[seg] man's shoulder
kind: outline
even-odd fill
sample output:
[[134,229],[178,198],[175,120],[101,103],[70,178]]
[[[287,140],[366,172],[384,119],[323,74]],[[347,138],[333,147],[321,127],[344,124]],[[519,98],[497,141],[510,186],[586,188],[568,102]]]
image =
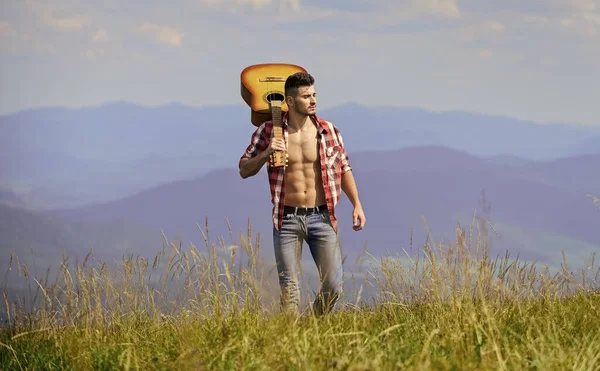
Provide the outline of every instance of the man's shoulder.
[[263,121],[260,125],[256,127],[255,132],[263,132],[271,129],[273,125],[273,121],[271,120],[266,120],[268,121]]
[[333,134],[339,135],[340,133],[340,129],[331,121],[323,119],[320,119],[322,123],[322,124],[327,130]]
[[321,117],[317,116],[317,119],[319,123],[327,128],[330,128],[337,131],[338,129],[334,123]]

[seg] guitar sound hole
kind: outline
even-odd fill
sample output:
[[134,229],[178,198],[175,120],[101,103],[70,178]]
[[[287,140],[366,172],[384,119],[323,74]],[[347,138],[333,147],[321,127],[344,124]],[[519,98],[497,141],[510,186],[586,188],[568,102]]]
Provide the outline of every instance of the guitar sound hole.
[[266,98],[268,102],[271,102],[272,100],[279,101],[284,101],[285,98],[283,94],[277,93],[272,93],[268,95],[267,96]]

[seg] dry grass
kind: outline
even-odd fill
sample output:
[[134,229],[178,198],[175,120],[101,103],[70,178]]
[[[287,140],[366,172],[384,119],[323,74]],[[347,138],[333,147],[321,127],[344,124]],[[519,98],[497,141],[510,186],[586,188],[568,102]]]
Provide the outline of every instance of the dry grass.
[[31,276],[24,266],[13,267],[35,287],[34,299],[29,303],[4,296],[3,314],[7,321],[0,333],[0,368],[20,370],[105,370],[120,369],[163,370],[170,369],[193,370],[214,369],[291,370],[485,369],[600,370],[600,295],[598,287],[600,272],[592,256],[587,266],[579,272],[571,272],[565,259],[559,272],[505,256],[489,257],[483,224],[475,222],[468,228],[457,227],[455,243],[445,245],[426,244],[419,254],[399,257],[364,257],[368,267],[363,284],[354,292],[349,292],[336,313],[321,317],[305,313],[298,315],[279,313],[276,306],[278,291],[272,268],[259,259],[259,241],[250,230],[239,238],[238,246],[227,246],[223,240],[209,241],[205,230],[199,227],[205,237],[205,248],[200,251],[194,244],[185,250],[165,238],[165,248],[153,259],[128,256],[116,268],[97,260],[91,254],[70,269],[66,256],[60,274],[52,281]]

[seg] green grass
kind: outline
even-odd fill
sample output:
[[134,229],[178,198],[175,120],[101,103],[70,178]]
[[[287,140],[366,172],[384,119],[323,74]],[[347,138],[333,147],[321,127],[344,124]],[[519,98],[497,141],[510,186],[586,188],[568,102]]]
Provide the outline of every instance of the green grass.
[[3,314],[9,320],[0,332],[0,369],[5,370],[305,370],[402,370],[406,369],[475,370],[600,370],[600,272],[591,256],[590,264],[579,272],[571,272],[566,259],[558,272],[504,256],[490,257],[478,225],[465,229],[458,226],[454,243],[446,245],[427,244],[418,255],[397,257],[365,257],[363,279],[355,284],[356,292],[348,292],[335,313],[318,317],[305,310],[299,314],[279,312],[277,304],[278,290],[272,268],[260,259],[258,238],[254,242],[252,232],[239,236],[239,244],[227,246],[221,238],[216,243],[205,239],[205,252],[192,245],[187,250],[165,240],[165,248],[153,259],[128,256],[115,267],[89,257],[72,267],[68,266],[66,257],[61,274],[54,280],[32,277],[23,266],[13,267],[37,289],[37,298],[28,302],[5,295]]

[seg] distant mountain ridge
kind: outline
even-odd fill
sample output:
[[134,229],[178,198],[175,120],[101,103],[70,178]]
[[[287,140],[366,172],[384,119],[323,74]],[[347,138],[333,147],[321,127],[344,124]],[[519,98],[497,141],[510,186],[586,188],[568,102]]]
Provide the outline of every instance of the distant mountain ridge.
[[[381,255],[401,257],[421,251],[430,230],[434,245],[455,243],[455,230],[459,223],[469,233],[474,216],[489,221],[494,229],[489,229],[492,256],[509,252],[512,257],[560,267],[563,250],[573,270],[587,262],[592,252],[600,253],[600,211],[588,194],[600,196],[600,155],[587,155],[549,161],[507,163],[494,158],[482,158],[453,149],[436,146],[425,146],[391,151],[356,152],[350,156],[368,221],[365,230],[358,233],[351,231],[351,206],[344,194],[337,209],[342,247],[349,269],[364,248],[377,259]],[[63,247],[73,263],[76,256],[81,262],[93,246],[97,258],[117,263],[123,254],[139,255],[152,259],[163,246],[162,230],[171,242],[179,238],[184,247],[192,243],[203,250],[205,225],[208,218],[208,239],[214,242],[222,239],[226,245],[239,243],[240,234],[246,235],[249,222],[254,237],[260,237],[261,255],[271,261],[273,257],[270,195],[265,169],[254,177],[242,180],[236,168],[221,168],[184,180],[172,180],[114,200],[77,208],[60,208],[43,212],[28,211],[19,206],[4,204],[20,202],[11,192],[0,192],[0,270],[5,272],[13,250],[30,271],[35,267],[38,279],[50,264],[56,269],[61,260]],[[14,269],[6,281],[15,291],[23,281]],[[483,224],[475,225],[473,241],[477,241],[477,228]],[[311,259],[305,249],[304,259]]]
[[[515,166],[500,165],[455,150],[438,147],[423,147],[387,152],[355,153],[351,159],[368,222],[367,228],[358,234],[349,229],[351,206],[344,195],[338,209],[342,241],[351,254],[361,251],[367,241],[371,251],[380,254],[387,250],[399,252],[401,247],[407,247],[411,231],[416,245],[425,242],[426,232],[420,217],[425,217],[436,238],[453,242],[454,229],[459,221],[464,226],[470,225],[474,212],[500,226],[495,246],[500,249],[507,249],[526,258],[549,262],[556,260],[562,248],[575,255],[588,253],[595,248],[600,251],[600,215],[590,199],[576,187],[563,184],[557,186],[552,183],[561,178],[560,168],[549,162],[535,165]],[[197,178],[165,184],[119,200],[68,210],[55,210],[55,215],[65,218],[81,220],[114,220],[133,221],[163,229],[171,235],[182,235],[184,241],[198,241],[202,237],[195,223],[203,224],[207,216],[213,235],[229,236],[225,220],[232,224],[234,235],[244,230],[249,219],[254,231],[260,231],[265,245],[270,247],[271,229],[271,203],[264,167],[262,172],[249,179],[241,179],[236,169],[217,169]],[[583,173],[600,167],[600,154],[583,167],[576,169]],[[487,216],[480,204],[484,192],[492,212]],[[597,178],[584,178],[588,187],[599,180],[600,174],[595,173]],[[526,241],[553,241],[542,247]],[[553,176],[545,178],[534,171],[547,171]],[[519,241],[515,231],[529,237]],[[564,160],[577,162],[577,158]]]
[[18,207],[25,207],[25,204],[21,198],[13,192],[11,191],[0,188],[0,205],[4,205]]
[[[0,270],[3,278],[2,289],[7,288],[9,292],[18,292],[27,293],[27,290],[22,291],[26,286],[28,280],[19,273],[24,265],[33,277],[42,281],[48,269],[50,281],[55,278],[62,262],[63,254],[69,259],[67,263],[72,269],[76,261],[82,262],[88,253],[92,252],[97,262],[104,261],[110,266],[121,259],[124,255],[141,255],[146,257],[156,255],[163,247],[163,239],[159,229],[144,227],[137,223],[122,223],[109,220],[90,222],[75,220],[67,220],[48,213],[32,211],[0,203]],[[92,265],[92,257],[88,265]],[[13,268],[8,271],[9,264]],[[37,289],[34,283],[33,290]]]
[[[28,110],[0,117],[0,159],[0,186],[15,193],[32,209],[46,209],[89,204],[117,199],[160,184],[197,177],[217,168],[234,168],[254,129],[250,122],[249,108],[243,104],[230,106],[191,107],[175,103],[154,107],[148,107],[122,102],[113,102],[103,105],[73,109],[51,107]],[[600,153],[596,138],[600,138],[600,127],[563,124],[539,124],[505,117],[457,112],[434,112],[418,109],[386,107],[367,107],[356,104],[348,104],[319,111],[319,115],[335,123],[341,130],[350,154],[372,151],[390,151],[423,146],[437,146],[485,157],[511,157],[526,160],[551,160],[569,156]]]

